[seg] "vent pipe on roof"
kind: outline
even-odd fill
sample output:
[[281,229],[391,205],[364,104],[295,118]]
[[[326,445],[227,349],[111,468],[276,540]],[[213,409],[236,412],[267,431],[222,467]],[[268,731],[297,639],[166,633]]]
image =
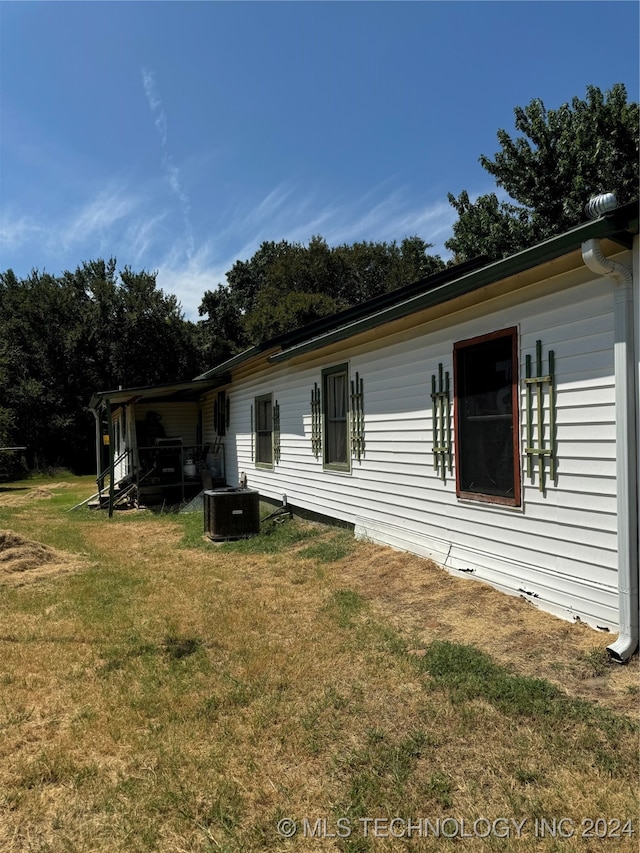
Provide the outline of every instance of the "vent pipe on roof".
[[605,213],[616,208],[618,203],[617,198],[615,193],[609,192],[591,198],[585,206],[584,211],[588,219],[595,220]]
[[[608,277],[615,283],[614,304],[614,358],[616,437],[617,529],[618,557],[618,592],[619,632],[617,640],[607,648],[610,656],[616,662],[625,663],[639,646],[639,595],[636,437],[635,408],[636,394],[634,349],[633,275],[625,265],[608,258],[603,254],[599,240],[591,239],[582,244],[582,257],[586,266],[599,275]],[[592,218],[596,218],[615,206],[615,194],[609,193],[593,198],[584,210]]]

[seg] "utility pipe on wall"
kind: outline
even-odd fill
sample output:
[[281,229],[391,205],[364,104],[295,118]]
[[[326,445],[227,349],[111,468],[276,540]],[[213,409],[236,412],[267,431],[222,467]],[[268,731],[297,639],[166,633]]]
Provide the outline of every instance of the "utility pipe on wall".
[[[611,658],[618,662],[626,662],[638,648],[640,605],[639,601],[637,459],[635,411],[636,395],[634,348],[633,277],[631,271],[624,265],[608,258],[603,253],[598,239],[591,239],[582,244],[582,260],[590,270],[615,281],[614,306],[614,328],[615,332],[614,357],[616,427],[616,454],[619,632],[617,640],[607,648]],[[594,210],[597,214],[603,211],[596,206]]]

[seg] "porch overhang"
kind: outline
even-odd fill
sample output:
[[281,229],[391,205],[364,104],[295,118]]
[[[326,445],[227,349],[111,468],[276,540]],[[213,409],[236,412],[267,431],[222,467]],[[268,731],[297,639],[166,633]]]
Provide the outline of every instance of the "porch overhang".
[[176,383],[148,386],[142,386],[98,392],[93,395],[89,404],[90,409],[97,411],[108,402],[113,407],[141,402],[148,403],[171,402],[190,402],[197,401],[204,394],[229,382],[229,376],[221,375],[204,380],[199,379]]

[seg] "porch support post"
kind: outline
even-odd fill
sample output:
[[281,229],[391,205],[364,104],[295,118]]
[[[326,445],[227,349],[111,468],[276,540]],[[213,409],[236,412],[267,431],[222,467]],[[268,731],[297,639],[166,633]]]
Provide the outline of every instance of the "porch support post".
[[101,425],[100,406],[96,406],[96,408],[92,410],[95,418],[95,441],[96,463],[96,482],[99,493],[104,487],[104,477],[102,471],[102,466],[103,464]]
[[113,517],[114,485],[115,474],[114,457],[114,434],[112,420],[111,404],[109,399],[106,400],[106,413],[108,425],[109,449],[109,473],[110,477],[109,490],[109,518]]

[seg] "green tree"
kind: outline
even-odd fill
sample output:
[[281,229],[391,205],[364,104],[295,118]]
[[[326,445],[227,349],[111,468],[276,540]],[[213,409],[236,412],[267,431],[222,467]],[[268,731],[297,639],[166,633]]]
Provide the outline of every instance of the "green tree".
[[448,193],[449,203],[454,207],[459,217],[453,226],[453,236],[444,245],[454,253],[456,262],[483,255],[496,259],[515,253],[534,241],[530,211],[506,202],[500,202],[494,193],[481,196],[474,202],[470,201],[467,191],[463,190],[458,198]]
[[[465,191],[457,198],[449,194],[449,201],[459,214],[453,237],[445,245],[461,260],[481,252],[500,257],[576,225],[581,221],[585,203],[594,195],[613,190],[621,203],[637,198],[639,181],[639,109],[637,103],[627,101],[627,93],[624,84],[617,84],[604,94],[596,86],[587,86],[585,101],[576,97],[556,110],[547,110],[541,99],[534,99],[528,106],[515,108],[515,127],[520,135],[512,138],[504,129],[498,130],[497,136],[501,149],[492,158],[481,154],[480,163],[495,179],[497,186],[505,190],[513,202],[499,202],[494,194],[486,195],[471,204]],[[483,230],[487,240],[482,244]]]
[[340,310],[343,306],[332,297],[322,293],[292,290],[283,292],[269,285],[260,291],[256,299],[255,308],[246,316],[245,329],[248,338],[255,343],[268,340],[284,333],[301,327]]
[[[9,445],[13,415],[11,410],[4,405],[0,405],[0,447]],[[6,341],[0,339],[0,388],[5,388],[8,378],[8,358]],[[0,467],[3,461],[0,457]]]
[[1,336],[4,342],[5,361],[4,382],[1,395],[5,406],[11,413],[11,442],[28,445],[33,457],[55,464],[66,448],[73,444],[75,434],[67,398],[69,389],[73,387],[77,360],[68,356],[73,327],[79,323],[78,309],[68,291],[60,286],[53,276],[35,271],[25,280],[19,281],[11,270],[0,278],[0,316],[2,320]]
[[199,315],[206,318],[198,323],[200,357],[208,367],[221,363],[247,346],[248,338],[245,330],[243,309],[235,292],[230,285],[221,285],[215,290],[205,292],[199,308]]
[[292,247],[287,241],[274,242],[267,241],[262,243],[260,247],[248,261],[236,261],[232,268],[226,274],[227,283],[238,309],[242,312],[250,309],[260,289],[264,286],[266,277],[271,269],[278,260],[289,253]]
[[200,363],[197,350],[194,325],[185,320],[176,296],[164,293],[156,284],[156,274],[143,271],[135,273],[126,265],[121,272],[117,296],[116,316],[118,329],[113,348],[113,369],[120,383],[125,386],[155,384],[192,378],[199,371]]
[[361,242],[330,247],[321,236],[316,235],[305,245],[285,241],[263,243],[250,260],[236,262],[227,275],[227,284],[205,294],[199,310],[205,319],[200,323],[203,352],[222,360],[247,345],[261,342],[398,287],[442,269],[445,263],[437,256],[428,254],[429,244],[417,236],[405,238],[399,246],[396,242]]
[[155,273],[134,272],[126,266],[118,276],[115,259],[88,262],[58,278],[35,270],[22,281],[10,270],[0,275],[0,358],[0,432],[13,444],[28,445],[31,465],[68,465],[79,471],[92,469],[94,421],[87,404],[93,392],[123,385],[141,385],[192,378],[201,368],[195,324],[185,322],[175,296],[168,296],[156,287]]

